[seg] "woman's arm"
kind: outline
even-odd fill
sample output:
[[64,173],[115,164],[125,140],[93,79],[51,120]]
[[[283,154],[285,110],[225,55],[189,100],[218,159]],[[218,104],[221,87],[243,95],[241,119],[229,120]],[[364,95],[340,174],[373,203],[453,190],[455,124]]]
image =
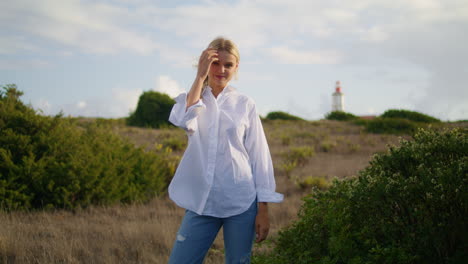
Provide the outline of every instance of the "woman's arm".
[[262,241],[265,240],[268,235],[270,226],[269,221],[268,208],[268,204],[265,202],[259,202],[258,205],[258,210],[255,223],[256,237],[256,241],[257,243]]
[[204,82],[208,75],[211,64],[213,61],[217,60],[218,56],[218,51],[214,49],[207,49],[202,52],[202,54],[199,59],[197,75],[187,96],[186,106],[186,110],[191,106],[197,103],[200,99],[203,86]]
[[274,176],[274,170],[265,134],[258,114],[253,101],[249,114],[249,127],[247,128],[244,143],[246,149],[249,157],[257,195],[258,209],[255,226],[257,235],[256,242],[261,242],[267,237],[269,230],[268,202],[273,202],[277,203],[283,201],[283,195],[275,192],[276,186]]

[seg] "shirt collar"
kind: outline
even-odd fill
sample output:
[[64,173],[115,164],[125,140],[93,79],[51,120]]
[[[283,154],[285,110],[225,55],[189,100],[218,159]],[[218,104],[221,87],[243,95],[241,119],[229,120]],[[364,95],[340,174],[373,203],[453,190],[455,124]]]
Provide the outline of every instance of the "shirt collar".
[[[230,85],[227,85],[221,92],[218,96],[218,99],[221,95],[222,96],[226,95],[236,90],[235,88]],[[204,90],[203,94],[206,95],[205,93],[210,92],[212,95],[212,88],[208,85],[207,85]]]

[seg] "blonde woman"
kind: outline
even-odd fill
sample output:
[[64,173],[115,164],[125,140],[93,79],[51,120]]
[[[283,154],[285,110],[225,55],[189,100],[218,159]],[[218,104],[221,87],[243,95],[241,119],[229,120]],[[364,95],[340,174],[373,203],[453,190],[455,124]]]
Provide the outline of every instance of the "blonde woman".
[[189,93],[178,96],[169,118],[170,122],[186,130],[188,137],[188,145],[169,187],[169,196],[178,205],[186,210],[171,253],[169,263],[202,263],[219,230],[223,227],[226,263],[249,263],[253,241],[260,242],[267,237],[269,229],[268,202],[282,202],[283,196],[275,191],[275,182],[271,157],[262,125],[253,100],[238,91],[228,84],[238,71],[240,58],[238,49],[232,41],[224,38],[216,38],[200,56],[197,74]]

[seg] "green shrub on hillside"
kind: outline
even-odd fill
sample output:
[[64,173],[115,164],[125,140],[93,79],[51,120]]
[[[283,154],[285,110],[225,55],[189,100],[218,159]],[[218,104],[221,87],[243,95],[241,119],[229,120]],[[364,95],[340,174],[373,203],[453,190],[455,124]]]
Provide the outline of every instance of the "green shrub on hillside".
[[415,132],[418,127],[422,127],[421,123],[417,123],[406,119],[392,118],[377,118],[370,120],[365,120],[361,119],[353,121],[356,124],[365,126],[367,132],[381,134],[381,133],[392,134],[411,134]]
[[311,195],[307,197],[299,215],[299,220],[288,228],[280,232],[276,245],[271,254],[256,256],[254,263],[307,263],[327,264],[350,263],[356,264],[387,263],[432,263],[436,264],[453,263],[466,263],[468,259],[468,225],[466,221],[468,214],[468,133],[459,130],[443,131],[426,131],[421,129],[414,137],[414,141],[402,141],[400,147],[391,147],[388,153],[376,155],[367,168],[360,172],[359,177],[335,182],[326,192],[315,189]]
[[297,165],[298,166],[303,166],[307,163],[309,159],[315,155],[315,152],[313,147],[306,146],[303,146],[299,147],[293,147],[291,148],[287,151],[283,153],[283,156],[287,163],[288,162],[293,163]]
[[275,111],[277,112],[271,112],[267,114],[266,119],[271,120],[278,120],[276,119],[283,120],[303,120],[302,118],[295,116],[285,112],[279,111]]
[[166,94],[153,91],[146,91],[140,96],[136,110],[130,115],[127,121],[127,124],[133,126],[146,127],[159,128],[165,126],[169,126],[170,124],[168,120],[172,108],[175,103],[175,101]]
[[341,111],[333,111],[331,112],[326,114],[325,117],[327,120],[331,120],[346,121],[353,120],[357,118],[359,118],[358,117],[350,113],[345,112]]
[[60,116],[50,117],[38,115],[34,109],[23,104],[19,98],[22,94],[14,85],[6,85],[0,93],[0,209],[12,210],[17,209],[44,208],[54,207],[69,208],[83,207],[93,204],[107,204],[118,202],[145,201],[156,195],[163,193],[174,171],[176,160],[172,160],[161,154],[146,152],[94,123],[78,126],[74,120]]
[[321,190],[324,190],[328,188],[329,187],[329,183],[327,179],[324,177],[316,177],[308,176],[301,180],[298,180],[297,183],[298,187],[304,190],[304,189],[317,188]]
[[424,114],[418,112],[400,109],[390,109],[385,112],[380,116],[383,118],[392,118],[405,119],[416,122],[429,123],[434,123],[441,122],[440,120],[431,116]]

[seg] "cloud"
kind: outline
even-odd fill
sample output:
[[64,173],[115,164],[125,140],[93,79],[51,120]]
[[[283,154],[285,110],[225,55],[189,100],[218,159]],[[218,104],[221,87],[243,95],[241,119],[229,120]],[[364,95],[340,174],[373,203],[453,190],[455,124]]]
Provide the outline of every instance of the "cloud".
[[169,96],[173,98],[177,96],[181,93],[185,92],[185,90],[180,88],[180,86],[177,81],[172,79],[168,76],[163,75],[158,77],[157,77],[155,86],[154,90],[159,92],[168,94]]
[[342,55],[337,51],[330,50],[312,51],[304,51],[296,50],[283,46],[281,47],[274,47],[269,50],[272,57],[277,60],[281,63],[290,64],[336,64],[340,62]]
[[17,31],[23,34],[30,34],[41,37],[46,40],[70,47],[74,47],[88,53],[111,54],[121,51],[128,51],[140,54],[150,54],[158,47],[157,43],[148,35],[131,29],[124,22],[132,18],[129,10],[115,5],[73,0],[65,1],[44,0],[39,2],[32,0],[18,0],[16,1],[3,1],[0,7],[2,16],[0,23],[7,26],[10,31]]
[[33,69],[49,67],[52,63],[43,60],[37,59],[4,59],[0,60],[0,70],[10,70],[29,69]]
[[88,104],[84,101],[80,101],[76,104],[76,108],[80,109],[84,109],[87,105]]
[[25,37],[19,36],[10,35],[8,36],[1,36],[0,34],[0,54],[15,54],[20,52],[29,51],[37,51],[37,48],[26,40]]
[[[83,53],[110,55],[125,53],[144,55],[158,54],[161,60],[172,66],[190,67],[201,51],[213,37],[222,35],[232,39],[239,45],[243,58],[261,61],[260,65],[266,65],[265,57],[281,64],[324,64],[330,67],[337,65],[345,65],[352,70],[364,65],[368,69],[392,69],[393,75],[403,74],[405,68],[416,68],[429,74],[427,78],[416,78],[410,82],[387,84],[403,87],[413,84],[418,86],[424,96],[415,96],[411,101],[417,110],[435,114],[442,118],[466,118],[467,92],[466,85],[468,76],[466,68],[468,36],[465,32],[468,24],[468,2],[461,0],[378,0],[322,1],[298,0],[218,1],[184,2],[180,4],[169,4],[158,1],[141,0],[135,1],[117,0],[98,3],[91,1],[16,0],[12,1],[0,1],[0,35],[5,36],[0,38],[0,54],[12,55],[32,51],[43,54],[45,49],[66,50],[66,54]],[[44,57],[27,58],[26,57],[0,59],[0,69],[17,69],[48,66]],[[182,91],[176,81],[167,76],[160,76],[156,81],[156,88],[172,94]],[[121,102],[119,107],[112,105],[106,108],[130,107]],[[86,109],[92,107],[92,103],[87,99]],[[367,70],[363,75],[373,75],[372,70]],[[116,114],[121,110],[105,110]],[[405,100],[403,93],[401,102]],[[279,67],[273,63],[272,67]]]
[[118,89],[113,89],[112,96],[113,103],[116,105],[112,108],[112,112],[113,116],[127,116],[128,114],[136,109],[139,98],[144,91],[141,89],[126,89],[116,88]]
[[88,98],[84,100],[80,100],[73,102],[64,103],[53,105],[46,100],[42,98],[34,102],[33,105],[36,109],[40,109],[43,114],[48,115],[53,115],[57,114],[61,111],[67,116],[101,117],[117,118],[129,116],[130,112],[136,109],[139,97],[143,93],[142,89],[132,89],[114,88],[108,98]]
[[40,112],[47,115],[48,113],[49,115],[52,108],[52,107],[51,103],[47,100],[43,98],[39,98],[39,99],[32,102],[33,107]]

